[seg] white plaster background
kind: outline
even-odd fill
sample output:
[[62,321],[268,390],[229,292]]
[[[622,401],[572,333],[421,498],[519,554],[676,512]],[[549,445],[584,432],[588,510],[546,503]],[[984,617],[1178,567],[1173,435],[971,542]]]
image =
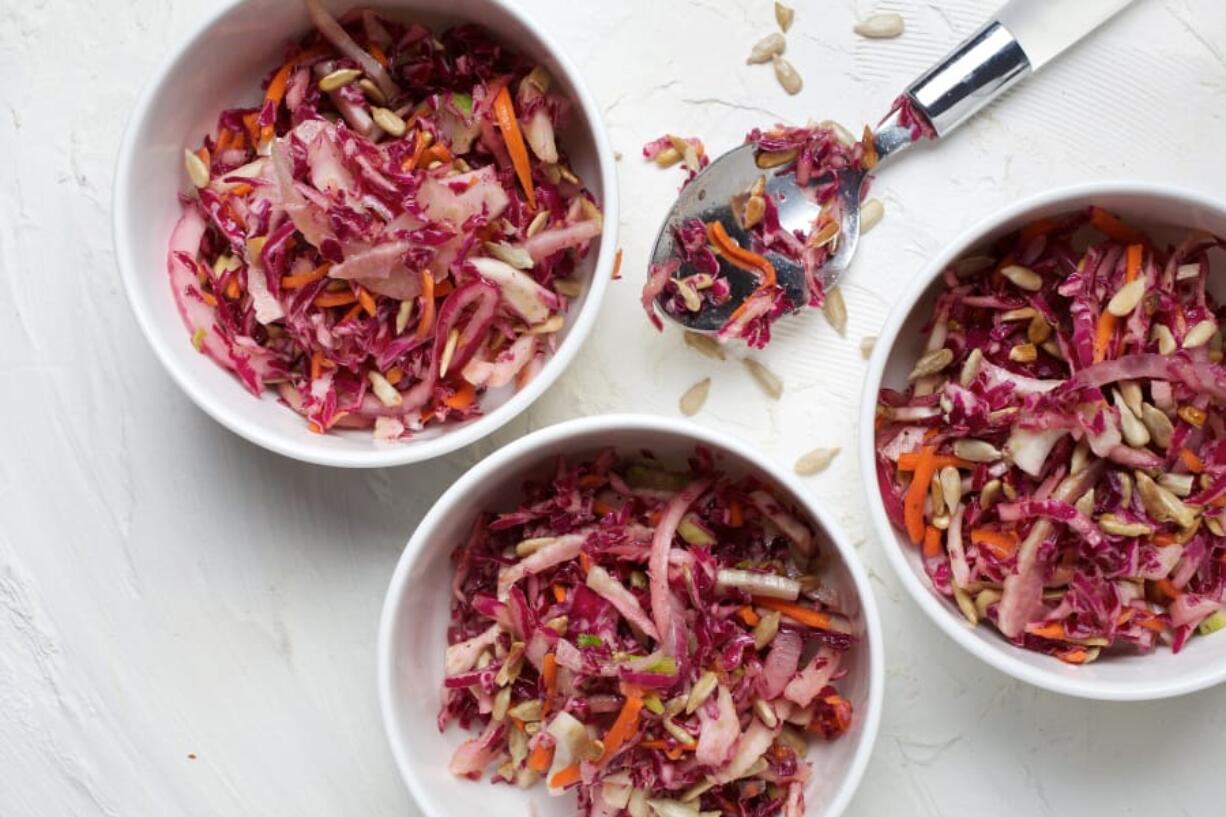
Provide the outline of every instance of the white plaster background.
[[932,252],[984,213],[1030,193],[1079,180],[1126,177],[1167,181],[1219,194],[1226,183],[1226,4],[1213,0],[1142,0],[1098,36],[933,150],[911,152],[883,174],[876,191],[887,203],[887,220],[865,241],[845,288],[851,319],[845,340],[814,314],[787,323],[766,358],[787,384],[782,402],[766,401],[739,365],[716,364],[649,330],[636,304],[645,257],[678,178],[638,159],[640,144],[666,131],[702,136],[715,152],[731,146],[754,124],[833,117],[850,125],[879,117],[902,86],[991,11],[992,0],[882,0],[876,7],[903,12],[908,32],[897,41],[859,41],[851,25],[874,6],[867,0],[799,0],[788,54],[808,83],[802,97],[786,97],[766,68],[743,65],[748,46],[773,27],[769,0],[630,0],[614,3],[537,0],[526,4],[569,48],[602,105],[620,164],[625,280],[612,286],[595,333],[567,375],[530,412],[494,438],[429,466],[360,473],[305,466],[259,450],[222,429],[190,404],[159,366],[133,323],[119,283],[110,240],[110,178],[123,124],[147,73],[212,5],[208,0],[3,0],[0,4],[0,450],[0,815],[380,815],[416,815],[386,751],[374,693],[374,632],[385,581],[416,521],[449,481],[494,447],[529,430],[573,416],[623,409],[674,415],[679,394],[701,375],[715,378],[710,402],[697,421],[746,437],[789,467],[799,450],[839,444],[845,453],[810,485],[857,541],[885,616],[888,679],[881,739],[850,815],[1221,815],[1221,764],[1226,746],[1226,688],[1154,704],[1092,704],[1038,692],[983,666],[938,632],[903,595],[868,527],[853,450],[855,410],[864,368],[858,341],[880,327],[894,293]]

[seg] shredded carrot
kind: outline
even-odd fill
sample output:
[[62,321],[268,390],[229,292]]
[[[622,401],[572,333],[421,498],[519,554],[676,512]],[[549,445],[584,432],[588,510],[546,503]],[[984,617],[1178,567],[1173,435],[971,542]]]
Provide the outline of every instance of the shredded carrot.
[[579,478],[578,482],[579,488],[589,489],[601,486],[607,481],[607,478],[598,474],[585,474]]
[[508,88],[504,86],[494,98],[493,110],[518,178],[523,188],[531,210],[536,210],[536,199],[529,157]]
[[655,739],[642,741],[637,745],[647,749],[663,751],[669,759],[675,761],[680,759],[686,751],[693,751],[695,746],[686,746],[676,743],[670,746],[669,742],[664,740]]
[[1155,615],[1149,614],[1138,619],[1137,624],[1142,627],[1149,630],[1160,633],[1164,631],[1166,627],[1161,618]]
[[1136,279],[1139,273],[1141,266],[1144,248],[1142,244],[1135,243],[1128,245],[1126,253],[1125,282],[1130,282]]
[[615,509],[610,505],[600,500],[594,500],[592,509],[594,513],[600,516],[604,516],[615,512]]
[[[933,464],[935,469],[939,470],[945,467],[950,466],[960,469],[970,470],[975,468],[975,463],[952,455],[933,455]],[[907,452],[901,454],[897,462],[897,467],[899,471],[907,472],[914,471],[920,459],[920,454],[916,452]]]
[[444,398],[442,402],[448,407],[454,410],[462,410],[471,406],[475,399],[475,387],[467,381],[463,381],[461,385],[456,389],[454,393]]
[[357,296],[360,306],[366,311],[369,316],[375,317],[377,309],[373,296],[363,287],[359,286],[357,289]]
[[971,531],[971,540],[973,544],[985,547],[992,552],[995,557],[1000,560],[1008,559],[1015,553],[1020,541],[1018,535],[1012,531],[1002,531],[989,528],[976,528]]
[[527,761],[527,767],[532,770],[541,773],[547,771],[552,762],[554,751],[553,745],[543,740],[539,740],[536,744],[530,754]]
[[228,149],[232,143],[234,135],[230,129],[222,127],[220,131],[217,139],[215,143],[215,151],[219,154]]
[[1145,242],[1144,236],[1134,229],[1128,226],[1115,216],[1102,208],[1095,206],[1090,211],[1090,222],[1093,226],[1113,240],[1125,244],[1141,244]]
[[623,251],[620,247],[616,252],[614,262],[611,278],[614,280],[620,280],[621,278],[620,270],[623,256]]
[[[452,161],[454,157],[446,146],[441,144],[435,144],[425,150],[417,161],[417,167],[427,167],[435,161],[438,161],[445,164]],[[476,182],[476,177],[473,177],[472,181]]]
[[923,542],[922,551],[925,558],[933,558],[939,556],[941,552],[941,544],[942,536],[941,531],[934,526],[926,526]]
[[760,622],[760,618],[750,605],[740,607],[735,614],[749,627],[754,627]]
[[201,294],[202,300],[208,305],[212,307],[218,307],[218,302],[215,296],[211,293],[202,291]]
[[601,762],[608,761],[626,741],[633,736],[637,728],[643,703],[642,695],[628,695],[625,700],[617,718],[603,739],[604,747]]
[[1093,363],[1099,363],[1105,360],[1107,352],[1117,324],[1117,318],[1105,309],[1098,319],[1093,340]]
[[1181,448],[1179,452],[1179,457],[1183,462],[1188,471],[1194,474],[1201,474],[1204,470],[1204,464],[1200,457],[1188,448]]
[[1058,659],[1067,663],[1078,665],[1085,663],[1089,656],[1089,652],[1080,646],[1072,649],[1061,651],[1055,654]]
[[317,307],[324,308],[339,306],[345,306],[357,302],[357,297],[352,290],[347,289],[336,292],[327,292],[319,294],[313,301],[313,305]]
[[309,372],[311,381],[318,380],[321,375],[323,366],[323,353],[319,350],[315,350],[312,354],[310,362],[310,367]]
[[929,491],[929,487],[936,469],[935,462],[935,451],[933,447],[926,446],[920,449],[912,480],[904,499],[904,519],[907,532],[911,543],[919,546],[924,536],[924,503]]
[[580,780],[580,768],[579,764],[573,764],[562,769],[553,775],[549,781],[550,788],[564,788],[577,782]]
[[1209,501],[1208,505],[1211,507],[1226,507],[1226,494],[1223,494]]
[[542,660],[542,666],[541,675],[546,691],[548,697],[552,697],[556,689],[557,661],[554,653],[547,653]]
[[211,165],[210,153],[207,147],[201,147],[196,152],[196,154],[207,167]]
[[744,522],[744,517],[743,508],[739,500],[733,499],[729,501],[728,512],[728,526],[735,529],[743,526]]
[[296,275],[290,275],[282,277],[281,282],[282,289],[297,289],[319,280],[326,276],[331,268],[332,262],[325,262],[310,272]]
[[385,377],[392,386],[396,385],[404,378],[404,371],[398,365],[385,372]]
[[418,130],[415,135],[413,151],[404,160],[401,165],[401,169],[406,172],[416,168],[428,144],[429,137],[426,131],[422,130]]
[[241,197],[247,195],[253,191],[254,189],[252,185],[244,182],[236,185],[229,191],[230,195]]
[[308,422],[308,430],[312,433],[319,434],[323,434],[323,430],[321,426],[313,420]]
[[551,588],[556,602],[560,604],[564,603],[566,599],[566,589],[560,585],[555,583]]
[[340,324],[357,318],[363,309],[362,305],[359,303],[354,303],[351,307],[340,319]]
[[1167,547],[1176,544],[1176,538],[1174,534],[1167,532],[1158,532],[1151,536],[1150,542],[1157,547]]
[[737,268],[760,275],[759,288],[775,287],[777,281],[776,272],[772,263],[766,258],[743,248],[728,235],[722,223],[717,220],[707,223],[707,236],[710,243],[716,247],[721,255]]
[[580,551],[579,556],[579,560],[582,571],[585,575],[589,573],[593,564],[591,557],[586,552]]
[[422,291],[421,295],[422,311],[416,331],[417,339],[425,338],[429,333],[434,323],[435,311],[435,284],[432,271],[424,267],[420,272]]
[[389,61],[385,52],[375,42],[370,42],[367,46],[367,50],[370,54],[380,65],[386,69],[389,65]]
[[436,283],[434,286],[434,295],[435,299],[444,297],[455,289],[455,284],[449,279]]
[[1061,621],[1051,622],[1051,623],[1031,628],[1027,628],[1027,632],[1038,637],[1053,640],[1066,640],[1067,636],[1063,623]]
[[258,122],[258,112],[252,112],[242,116],[242,121],[252,142],[258,142],[260,134]]
[[1058,226],[1058,222],[1050,219],[1042,218],[1025,226],[1019,233],[1019,245],[1025,245],[1034,239],[1040,236],[1048,234]]
[[231,300],[236,300],[240,297],[241,293],[239,282],[237,277],[231,277],[227,283],[225,289],[225,296]]
[[811,608],[772,597],[753,596],[753,601],[756,605],[779,612],[791,619],[814,629],[830,630],[831,624],[829,616]]
[[1162,578],[1153,583],[1158,592],[1171,599],[1177,599],[1182,595],[1182,591],[1174,585],[1170,579]]

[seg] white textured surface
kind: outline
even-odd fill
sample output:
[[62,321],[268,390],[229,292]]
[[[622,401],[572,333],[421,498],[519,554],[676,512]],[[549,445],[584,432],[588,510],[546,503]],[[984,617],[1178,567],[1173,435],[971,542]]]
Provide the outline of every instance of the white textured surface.
[[643,262],[678,178],[639,161],[638,146],[665,131],[701,135],[714,151],[734,145],[748,128],[774,119],[836,118],[850,125],[878,117],[898,90],[990,11],[990,0],[878,3],[907,17],[908,32],[898,41],[857,41],[850,26],[874,5],[843,0],[798,0],[789,56],[808,82],[801,97],[785,97],[766,68],[744,66],[744,53],[773,23],[768,0],[644,0],[599,4],[541,0],[530,5],[569,47],[600,100],[622,161],[624,280],[612,287],[594,337],[556,389],[498,437],[428,467],[357,473],[304,466],[264,453],[220,428],[192,406],[156,363],[130,319],[114,268],[109,226],[110,175],[122,125],[147,70],[212,4],[206,0],[13,0],[0,10],[0,207],[0,666],[0,815],[415,815],[390,762],[375,703],[373,632],[387,577],[415,522],[448,481],[501,441],[567,417],[622,408],[672,414],[682,390],[707,373],[714,377],[711,400],[696,420],[738,434],[788,463],[810,447],[841,444],[845,454],[809,484],[842,521],[874,575],[886,625],[888,680],[883,735],[850,815],[1221,814],[1219,763],[1226,724],[1226,688],[1154,705],[1093,705],[1028,689],[981,665],[941,635],[901,593],[867,527],[852,451],[862,360],[857,346],[883,322],[891,295],[936,248],[988,210],[1053,184],[1120,176],[1165,180],[1219,194],[1225,186],[1226,6],[1214,0],[1142,0],[1104,32],[938,147],[905,155],[879,182],[887,219],[868,239],[846,285],[851,327],[841,340],[815,314],[789,322],[765,357],[787,382],[784,400],[769,403],[739,366],[700,359],[672,333],[657,337],[636,310]]

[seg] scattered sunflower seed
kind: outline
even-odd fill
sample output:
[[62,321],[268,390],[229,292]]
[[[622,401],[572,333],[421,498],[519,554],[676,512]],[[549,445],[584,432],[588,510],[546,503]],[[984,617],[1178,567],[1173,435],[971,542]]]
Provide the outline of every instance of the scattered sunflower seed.
[[686,330],[682,336],[687,346],[710,358],[722,361],[727,358],[721,344],[713,338],[707,335]]
[[884,215],[884,205],[878,198],[871,198],[862,205],[860,216],[860,231],[861,235],[866,234],[879,224]]
[[335,70],[321,78],[318,83],[319,89],[324,92],[331,92],[336,91],[358,80],[362,75],[362,71],[357,69],[349,68],[344,68]]
[[853,134],[847,128],[837,121],[831,120],[823,120],[820,125],[833,131],[838,141],[845,146],[850,147],[854,146],[857,141]]
[[962,277],[982,271],[990,267],[995,263],[995,259],[991,257],[983,255],[974,255],[962,258],[952,264],[951,268],[956,276]]
[[803,88],[803,80],[792,64],[782,57],[776,55],[771,58],[776,77],[782,88],[790,95],[797,95]]
[[1034,292],[1040,290],[1042,286],[1042,277],[1032,270],[1023,266],[1012,264],[1001,268],[1001,274],[1015,285],[1024,290]]
[[706,671],[701,675],[692,688],[685,704],[685,712],[692,715],[710,696],[715,690],[718,685],[718,677],[714,672]]
[[1027,329],[1027,338],[1032,344],[1041,345],[1045,343],[1052,335],[1053,331],[1051,326],[1043,316],[1037,314],[1031,319]]
[[699,412],[708,398],[711,382],[711,378],[705,378],[688,389],[681,398],[679,405],[681,412],[686,416],[693,416]]
[[540,323],[529,326],[524,330],[524,334],[531,335],[543,335],[554,334],[562,330],[565,324],[565,320],[564,316],[558,313],[554,313],[547,319]]
[[1181,498],[1189,496],[1195,486],[1195,479],[1193,474],[1181,474],[1167,473],[1159,476],[1158,480],[1158,484],[1171,492]]
[[368,379],[375,395],[383,405],[389,408],[399,407],[403,401],[400,392],[379,372],[372,370],[368,372]]
[[763,64],[771,61],[776,56],[784,53],[786,46],[786,40],[781,33],[773,32],[755,43],[747,60],[747,64]]
[[525,233],[528,238],[532,237],[539,233],[546,225],[549,219],[549,213],[547,209],[542,209],[533,219],[530,223]]
[[796,474],[804,476],[817,474],[829,467],[833,460],[840,453],[840,448],[818,448],[800,457],[793,466]]
[[448,370],[452,358],[459,340],[460,332],[458,328],[453,328],[448,335],[444,348],[441,354],[439,377],[444,377]]
[[1132,411],[1127,405],[1122,394],[1117,389],[1113,394],[1113,402],[1120,415],[1122,432],[1126,443],[1132,448],[1143,448],[1148,445],[1151,439],[1150,433],[1145,425]]
[[1141,418],[1143,411],[1142,407],[1143,401],[1142,391],[1140,385],[1136,381],[1127,380],[1119,382],[1118,387],[1124,403],[1128,408],[1137,418]]
[[492,256],[516,269],[523,270],[530,269],[534,266],[534,262],[530,254],[525,249],[500,242],[486,242],[483,246]]
[[1107,305],[1107,312],[1116,317],[1125,317],[1132,313],[1143,297],[1148,283],[1144,277],[1139,277],[1123,285],[1110,300]]
[[1183,405],[1177,411],[1177,416],[1184,421],[1196,428],[1202,428],[1207,419],[1207,415],[1204,410],[1192,405]]
[[1205,345],[1213,336],[1217,329],[1217,323],[1211,319],[1206,319],[1201,321],[1189,329],[1183,340],[1183,348],[1188,349],[1196,348]]
[[407,129],[405,121],[393,111],[383,107],[375,106],[372,111],[374,122],[384,131],[393,138],[399,138],[403,137]]
[[1096,497],[1095,488],[1090,488],[1074,503],[1074,507],[1081,513],[1086,516],[1092,516],[1095,504]]
[[962,478],[958,469],[952,466],[946,466],[939,472],[939,477],[945,504],[951,514],[955,513],[962,497]]
[[951,364],[954,358],[954,354],[949,348],[942,348],[927,353],[918,360],[908,378],[908,382],[912,382],[921,378],[938,373]]
[[210,172],[209,168],[199,155],[189,150],[184,150],[184,159],[186,171],[189,178],[193,185],[197,188],[202,188],[208,185],[210,181]]
[[845,302],[840,288],[835,288],[828,291],[822,306],[822,312],[826,319],[840,336],[845,335],[848,316]]
[[902,16],[895,13],[882,13],[870,16],[859,23],[854,27],[854,31],[861,36],[872,39],[881,39],[898,37],[904,32],[905,24]]
[[1148,515],[1159,523],[1169,521],[1174,522],[1183,528],[1190,528],[1197,520],[1197,513],[1192,507],[1185,504],[1172,492],[1158,484],[1144,472],[1137,470],[1134,475],[1137,490]]
[[387,101],[386,96],[378,86],[378,85],[368,78],[364,77],[357,82],[358,87],[369,100],[377,105],[386,105]]
[[1170,355],[1178,348],[1172,332],[1165,324],[1155,324],[1151,330],[1150,335],[1152,339],[1156,340],[1159,353],[1163,355]]
[[1031,320],[1038,316],[1038,312],[1032,307],[1022,307],[1002,312],[999,317],[1002,322],[1009,322],[1027,320]]
[[568,298],[575,298],[582,294],[583,289],[581,282],[573,278],[560,278],[554,280],[553,284],[555,292]]
[[786,33],[794,22],[795,10],[776,1],[774,5],[775,18],[781,30]]
[[978,375],[982,367],[984,360],[984,355],[980,347],[975,347],[964,362],[959,378],[959,382],[962,387],[968,387]]
[[974,603],[965,590],[955,584],[952,588],[956,603],[959,609],[970,624],[977,625],[979,620],[978,612]]
[[752,358],[744,358],[743,363],[751,375],[771,399],[779,400],[783,392],[783,383],[777,375],[760,362]]
[[1001,452],[996,447],[985,441],[971,438],[962,438],[955,441],[953,447],[955,456],[975,463],[988,463],[995,462],[1001,459]]
[[1097,523],[1100,529],[1109,534],[1127,537],[1151,536],[1154,531],[1152,527],[1140,522],[1129,522],[1110,513],[1104,513],[1098,518]]
[[863,357],[867,359],[871,356],[877,340],[876,336],[865,336],[860,343],[860,351]]
[[981,618],[986,618],[988,610],[990,606],[999,602],[1002,597],[1001,591],[992,588],[988,588],[979,592],[975,598],[975,607]]
[[668,146],[659,151],[654,158],[655,163],[660,167],[665,168],[673,166],[682,160],[682,153],[672,146]]
[[191,341],[193,346],[197,352],[202,352],[207,335],[207,331],[203,328],[197,328],[192,337]]
[[1037,349],[1034,343],[1029,343],[1015,345],[1010,349],[1009,358],[1011,361],[1027,363],[1034,362],[1037,358]]
[[993,479],[983,485],[985,486],[980,490],[979,502],[982,509],[985,510],[989,509],[999,497],[1002,489],[1002,482],[998,479]]
[[758,167],[762,169],[769,169],[781,166],[791,162],[797,157],[799,150],[794,148],[778,151],[764,151],[757,154],[755,160]]
[[405,300],[400,303],[395,321],[395,327],[397,336],[404,333],[413,307],[413,300]]

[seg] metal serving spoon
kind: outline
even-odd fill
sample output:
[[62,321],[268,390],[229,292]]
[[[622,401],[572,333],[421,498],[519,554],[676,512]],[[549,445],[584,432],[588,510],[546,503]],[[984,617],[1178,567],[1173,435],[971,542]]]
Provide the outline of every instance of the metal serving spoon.
[[[1041,68],[1133,1],[1121,0],[1010,0],[984,25],[904,90],[913,110],[928,120],[938,138],[945,136],[1017,82]],[[809,232],[821,209],[807,190],[800,187],[788,167],[768,171],[758,167],[755,147],[747,143],[717,158],[684,188],[657,236],[651,262],[661,264],[676,256],[675,228],[694,219],[721,222],[731,237],[744,247],[752,247],[749,233],[741,228],[731,209],[732,198],[745,192],[759,177],[766,177],[766,192],[777,204],[781,225],[791,231]],[[835,253],[820,270],[825,289],[834,287],[855,253],[860,233],[861,188],[867,173],[847,169],[838,173],[838,195],[841,205],[841,232]],[[731,286],[731,298],[719,306],[706,305],[699,311],[674,314],[664,309],[664,295],[656,299],[659,314],[695,332],[716,332],[757,286],[756,276],[720,260],[721,270]],[[900,123],[897,109],[879,124],[872,136],[879,162],[901,151],[913,143],[910,129]],[[775,253],[767,254],[796,312],[806,304],[803,267]],[[683,266],[674,277],[689,275]]]

